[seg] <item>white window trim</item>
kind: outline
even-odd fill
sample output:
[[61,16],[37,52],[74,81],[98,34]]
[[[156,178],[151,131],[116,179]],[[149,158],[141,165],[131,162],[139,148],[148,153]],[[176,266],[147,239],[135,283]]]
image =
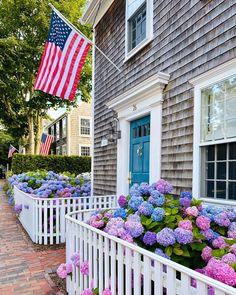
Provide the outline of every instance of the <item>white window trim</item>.
[[89,147],[90,149],[90,157],[91,155],[91,144],[79,144],[79,156],[81,156],[81,147]]
[[[90,137],[91,135],[91,117],[89,116],[79,116],[79,136],[82,137]],[[81,119],[89,119],[90,123],[90,134],[88,135],[81,134]]]
[[107,106],[117,112],[119,123],[119,127],[121,131],[121,139],[118,140],[117,145],[117,195],[124,194],[128,194],[129,190],[129,182],[128,182],[130,158],[130,122],[150,114],[150,153],[149,182],[152,183],[161,177],[161,147],[162,125],[162,113],[163,89],[168,82],[170,76],[167,74],[159,72],[136,86],[135,86],[121,95],[115,98],[107,104]]
[[129,41],[128,20],[128,9],[127,0],[126,1],[126,7],[125,26],[125,58],[124,62],[126,62],[128,60],[144,47],[153,40],[153,0],[146,0],[147,5],[146,16],[146,38],[136,46],[136,47],[129,51],[129,46],[128,39]]
[[236,141],[236,139],[219,140],[217,141],[206,143],[201,143],[201,128],[200,124],[201,112],[201,90],[213,84],[217,83],[226,79],[236,74],[236,57],[228,62],[225,63],[197,77],[189,81],[190,83],[194,85],[194,119],[193,142],[193,169],[192,192],[194,197],[199,199],[206,200],[210,203],[225,205],[223,204],[230,204],[230,201],[218,199],[214,199],[212,202],[210,198],[201,198],[201,152],[200,150],[202,146],[204,146],[229,142]]

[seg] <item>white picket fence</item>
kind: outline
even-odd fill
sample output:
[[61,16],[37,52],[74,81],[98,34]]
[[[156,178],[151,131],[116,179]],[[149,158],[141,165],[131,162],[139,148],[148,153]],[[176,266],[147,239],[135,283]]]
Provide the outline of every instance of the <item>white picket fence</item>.
[[33,242],[46,245],[49,244],[57,244],[65,242],[65,215],[73,211],[86,209],[105,208],[116,206],[117,202],[116,196],[89,196],[85,197],[63,198],[38,198],[32,195],[23,192],[15,186],[14,189],[14,196],[15,204],[22,204],[22,210],[19,216],[19,220],[29,235]]
[[91,287],[92,281],[95,288],[99,286],[99,295],[101,295],[104,288],[110,288],[113,295],[208,295],[208,285],[214,288],[214,295],[231,295],[236,294],[236,289],[214,280],[181,265],[161,257],[151,252],[117,238],[109,235],[102,231],[92,227],[85,223],[93,211],[88,210],[71,213],[66,216],[66,250],[67,262],[73,253],[80,252],[80,261],[89,261],[89,275],[85,276],[81,274],[78,267],[74,267],[72,277],[67,276],[67,290],[70,295],[80,295],[83,290]]

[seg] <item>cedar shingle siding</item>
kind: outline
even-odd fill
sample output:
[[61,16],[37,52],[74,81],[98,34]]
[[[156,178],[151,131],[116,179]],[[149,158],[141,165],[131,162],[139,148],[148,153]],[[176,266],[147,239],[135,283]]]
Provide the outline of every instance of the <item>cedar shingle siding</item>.
[[164,92],[162,136],[162,178],[169,180],[173,185],[177,194],[182,190],[191,190],[192,178],[193,122],[193,86],[187,81],[235,57],[236,53],[236,29],[235,25],[236,17],[236,5],[235,0],[215,0],[211,1],[203,0],[154,0],[154,40],[132,58],[124,63],[125,53],[125,0],[115,0],[111,7],[96,27],[96,44],[113,60],[115,64],[123,70],[124,77],[96,50],[95,99],[95,122],[94,189],[96,194],[105,194],[114,193],[116,189],[116,144],[110,144],[106,147],[100,147],[102,137],[106,135],[111,120],[114,114],[106,107],[106,103],[125,91],[138,84],[159,71],[170,74],[170,80]]

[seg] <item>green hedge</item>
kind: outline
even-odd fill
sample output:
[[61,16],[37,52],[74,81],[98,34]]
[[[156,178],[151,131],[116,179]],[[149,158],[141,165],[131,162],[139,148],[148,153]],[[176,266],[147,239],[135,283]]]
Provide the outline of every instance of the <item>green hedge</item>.
[[47,156],[35,155],[30,155],[14,154],[12,161],[12,172],[15,174],[19,174],[23,172],[34,171],[40,169],[44,169],[48,171],[53,171],[57,173],[66,172],[75,173],[76,175],[85,172],[91,172],[91,157],[69,156],[51,155]]

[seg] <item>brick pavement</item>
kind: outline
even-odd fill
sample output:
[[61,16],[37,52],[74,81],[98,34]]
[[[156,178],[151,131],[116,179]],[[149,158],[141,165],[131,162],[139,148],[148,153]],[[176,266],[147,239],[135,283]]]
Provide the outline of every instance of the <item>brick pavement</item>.
[[13,212],[12,208],[8,205],[7,198],[2,190],[3,183],[0,179],[0,295],[45,295],[62,294],[55,285],[49,282],[46,278],[48,273],[57,267],[60,263],[65,262],[65,249],[59,249],[55,250],[51,249],[46,249],[42,251],[36,251],[29,240],[26,236],[21,227],[18,220]]

